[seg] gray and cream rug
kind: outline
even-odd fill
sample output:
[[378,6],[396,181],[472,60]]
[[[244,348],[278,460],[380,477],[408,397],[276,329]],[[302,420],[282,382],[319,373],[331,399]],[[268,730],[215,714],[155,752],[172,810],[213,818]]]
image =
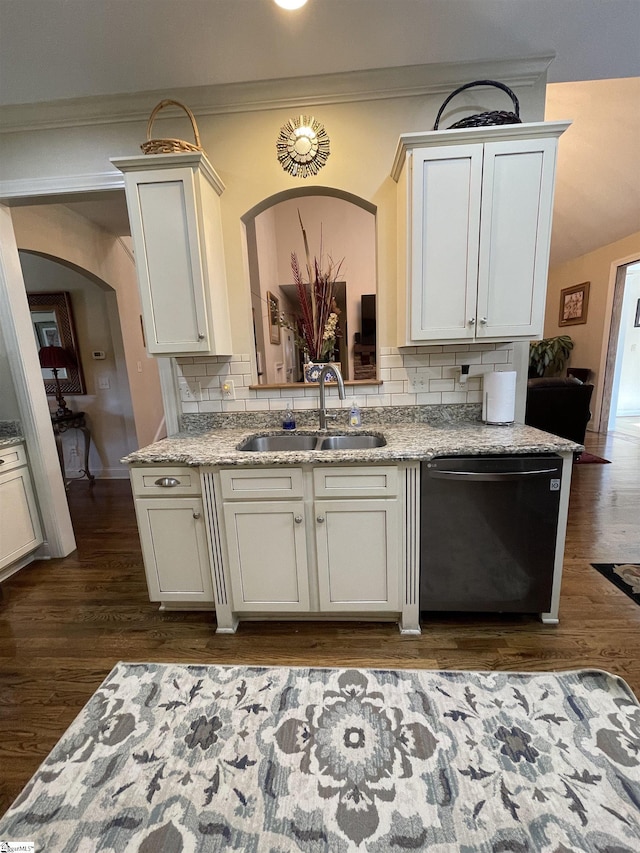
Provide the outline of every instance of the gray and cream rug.
[[50,853],[195,853],[199,851],[372,851],[473,851],[635,853],[640,849],[640,706],[623,680],[600,671],[527,674],[522,673],[312,669],[120,663],[115,667],[0,822],[0,841],[35,841],[35,850]]

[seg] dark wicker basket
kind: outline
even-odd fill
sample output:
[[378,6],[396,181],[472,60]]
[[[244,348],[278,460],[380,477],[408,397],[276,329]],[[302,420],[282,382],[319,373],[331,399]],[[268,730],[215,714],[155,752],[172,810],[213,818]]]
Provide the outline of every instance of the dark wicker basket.
[[513,124],[522,123],[519,114],[519,102],[514,92],[504,84],[490,80],[479,80],[461,86],[449,95],[439,109],[434,125],[434,130],[438,130],[439,122],[444,109],[454,96],[466,89],[477,86],[493,86],[501,89],[511,97],[514,107],[514,112],[502,111],[492,111],[471,115],[451,125],[448,129]]

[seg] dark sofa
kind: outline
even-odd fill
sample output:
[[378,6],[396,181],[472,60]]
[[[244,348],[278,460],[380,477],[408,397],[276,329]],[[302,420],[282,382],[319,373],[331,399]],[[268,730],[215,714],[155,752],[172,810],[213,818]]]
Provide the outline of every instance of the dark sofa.
[[590,403],[594,385],[584,384],[574,377],[560,378],[545,377],[528,379],[527,390],[525,423],[534,427],[576,442],[583,445],[588,422],[591,418]]

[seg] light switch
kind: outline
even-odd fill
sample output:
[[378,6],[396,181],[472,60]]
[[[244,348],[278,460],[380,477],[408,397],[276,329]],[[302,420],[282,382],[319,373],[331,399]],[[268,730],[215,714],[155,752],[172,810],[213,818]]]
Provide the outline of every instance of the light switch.
[[110,389],[110,381],[108,377],[98,377],[98,388],[101,390],[106,390]]

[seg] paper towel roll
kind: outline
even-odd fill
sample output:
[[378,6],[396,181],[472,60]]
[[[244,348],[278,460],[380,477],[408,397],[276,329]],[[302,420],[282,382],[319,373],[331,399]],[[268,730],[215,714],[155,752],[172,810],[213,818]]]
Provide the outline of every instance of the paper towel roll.
[[513,371],[501,371],[485,374],[483,385],[483,420],[489,424],[509,424],[514,422],[515,416],[516,381],[517,373]]

